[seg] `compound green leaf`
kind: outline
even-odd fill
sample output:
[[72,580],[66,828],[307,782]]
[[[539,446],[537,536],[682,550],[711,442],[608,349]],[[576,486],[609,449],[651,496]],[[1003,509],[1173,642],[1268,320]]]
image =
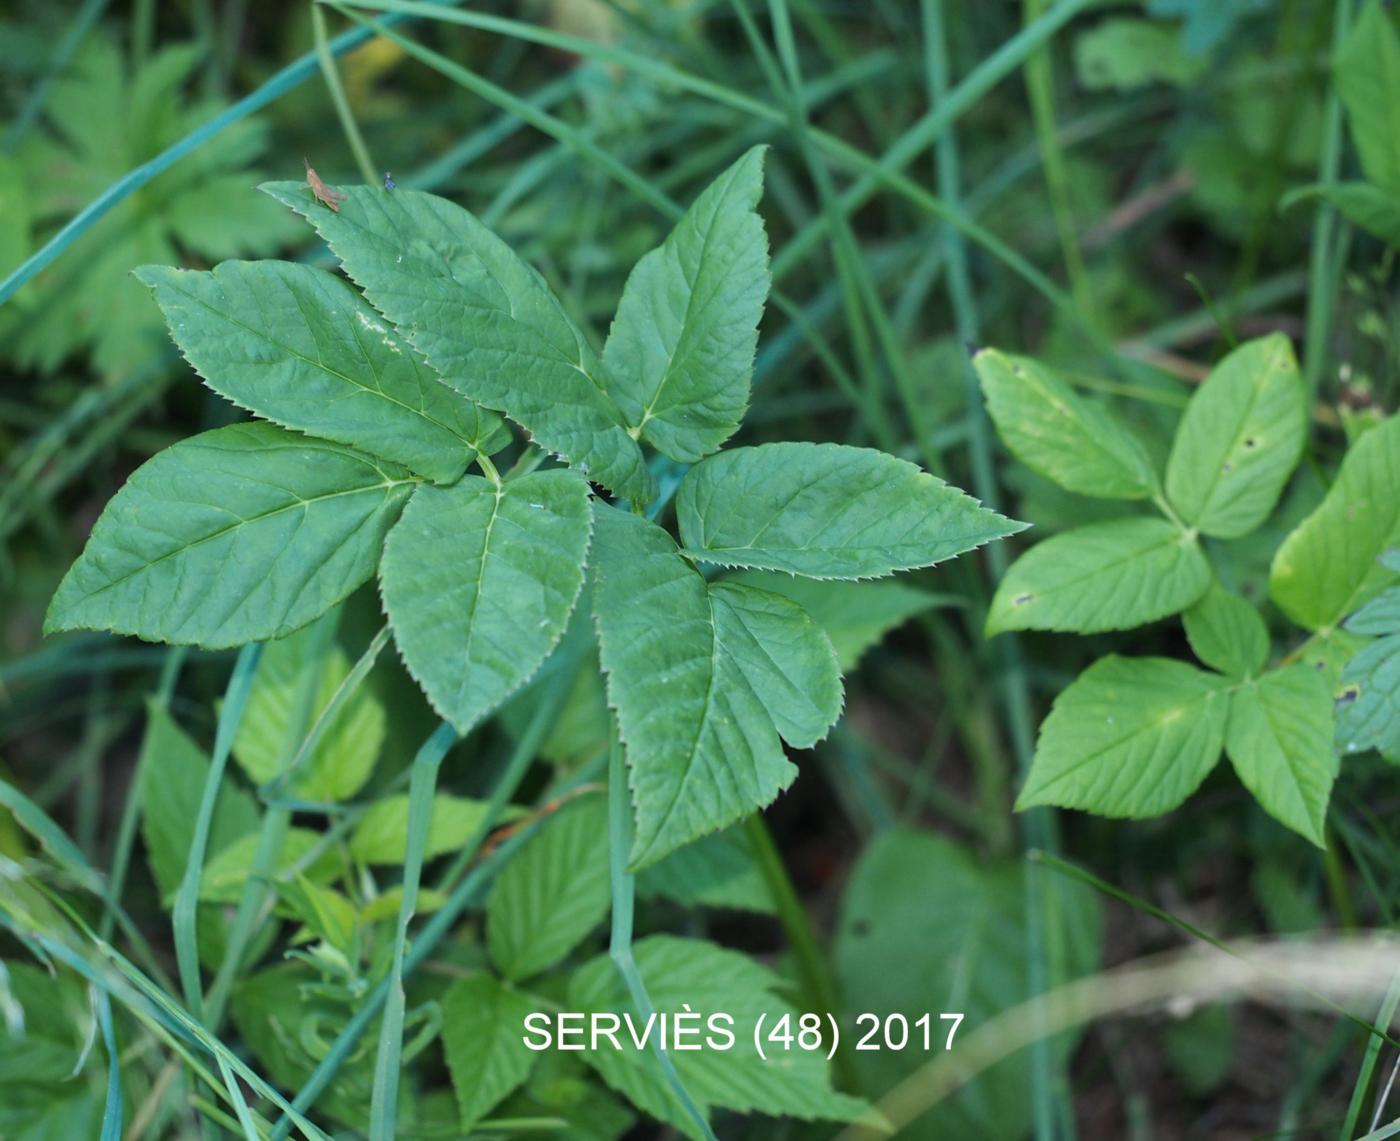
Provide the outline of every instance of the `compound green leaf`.
[[[199,900],[208,903],[237,903],[254,866],[260,837],[256,831],[241,836],[220,850],[205,864],[200,881]],[[323,884],[333,879],[342,868],[342,860],[334,845],[319,833],[306,828],[292,827],[287,831],[276,870],[278,878],[290,877],[295,871],[304,874],[312,883]]]
[[487,974],[478,974],[456,981],[442,998],[444,1053],[458,1101],[461,1131],[468,1134],[479,1121],[527,1079],[539,1055],[526,1047],[522,1035],[525,1019],[538,1008],[536,1001],[527,994],[507,987]]
[[1089,525],[1060,534],[1028,550],[1007,570],[991,603],[986,625],[987,635],[1018,629],[1040,629],[1089,633],[1135,627],[1178,612],[1198,599],[1211,583],[1211,571],[1197,540],[1164,519],[1133,517]]
[[1385,7],[1376,0],[1368,0],[1339,50],[1333,66],[1336,88],[1346,108],[1351,135],[1359,152],[1362,167],[1370,180],[1393,192],[1400,192],[1400,34]]
[[1336,626],[1343,618],[1396,579],[1396,572],[1377,560],[1387,547],[1400,544],[1400,426],[1400,417],[1391,417],[1361,436],[1348,452],[1323,502],[1286,538],[1274,556],[1269,581],[1271,597],[1290,619],[1310,630]]
[[302,264],[266,260],[255,262],[226,261],[211,271],[187,271],[158,266],[141,267],[135,276],[152,288],[176,344],[210,388],[242,407],[289,428],[343,443],[394,461],[435,482],[452,482],[462,475],[479,446],[491,451],[509,439],[499,419],[444,385],[351,286],[333,274]]
[[1032,766],[1016,805],[1019,810],[1043,803],[1081,809],[1105,816],[1139,818],[1159,815],[1181,804],[1200,784],[1217,762],[1224,742],[1228,701],[1225,680],[1175,660],[1162,658],[1127,658],[1111,655],[1094,663],[1058,696],[1040,730]]
[[[778,996],[781,979],[748,956],[699,940],[655,934],[634,944],[635,962],[656,1010],[671,1015],[693,1013],[694,1018],[681,1023],[683,1048],[669,1051],[681,1081],[704,1113],[714,1107],[810,1120],[854,1121],[874,1116],[866,1102],[836,1092],[831,1086],[825,1053],[794,1048],[764,1061],[755,1049],[754,1028],[762,1015],[765,1032],[786,1014],[795,1023],[798,1013]],[[659,1071],[650,1043],[639,1049],[624,1024],[616,1033],[616,1048],[605,1040],[581,1053],[609,1085],[646,1112],[692,1138],[699,1135]],[[567,1010],[624,1014],[634,1008],[612,961],[603,955],[582,966],[570,980]],[[711,1027],[706,1018],[719,1013],[731,1015],[728,1044],[722,1026]],[[675,1041],[674,1021],[668,1017],[668,1047]]]
[[982,349],[972,359],[985,396],[988,412],[1008,449],[1028,467],[1065,488],[1081,494],[1105,498],[1142,499],[1152,494],[1157,478],[1141,445],[1104,407],[1082,397],[1044,365],[1032,359],[1005,354],[994,349]]
[[105,629],[153,640],[218,648],[281,637],[303,626],[350,594],[374,572],[384,537],[416,483],[405,469],[329,442],[302,437],[270,424],[245,423],[209,431],[173,445],[141,466],[102,511],[84,551],[61,582],[48,611],[45,630]]
[[[233,756],[254,783],[261,785],[276,777],[287,760],[284,752],[312,631],[305,629],[268,645],[262,654],[233,747]],[[311,801],[334,802],[353,797],[369,779],[386,734],[385,709],[372,692],[362,685],[342,704],[288,786],[291,795]],[[327,649],[310,720],[314,725],[352,668],[347,654],[338,645]]]
[[[409,798],[407,794],[395,794],[375,801],[358,820],[349,840],[349,852],[360,863],[379,865],[401,864],[406,856],[409,815]],[[439,792],[433,800],[425,851],[425,860],[462,848],[487,819],[488,807],[486,802]]]
[[1191,399],[1175,437],[1167,469],[1166,486],[1168,498],[1186,522],[1213,536],[1232,539],[1253,531],[1267,518],[1299,459],[1306,436],[1306,392],[1291,346],[1283,334],[1272,334],[1238,346],[1219,363]]
[[651,498],[655,489],[636,440],[627,432],[621,412],[609,395],[599,358],[536,270],[465,209],[428,193],[347,185],[337,213],[316,202],[304,183],[266,183],[261,189],[308,219],[342,261],[346,273],[362,287],[368,300],[400,330],[449,386],[478,403],[506,414],[526,429],[540,446],[557,454],[615,492],[638,501]]
[[518,981],[531,977],[557,964],[606,918],[611,900],[609,873],[607,807],[605,797],[590,795],[560,809],[509,863],[494,884],[487,903],[487,936],[492,960],[507,980]]
[[[153,702],[148,705],[148,721],[138,766],[143,838],[152,875],[163,899],[171,899],[181,882],[192,845],[196,820],[210,763],[202,750],[178,725],[165,709]],[[226,780],[220,788],[208,842],[208,851],[219,852],[234,841],[257,830],[260,819],[254,799]]]
[[1324,679],[1306,664],[1296,663],[1245,684],[1231,694],[1225,742],[1226,752],[1241,780],[1270,815],[1320,847],[1325,847],[1324,833],[1327,805],[1339,765],[1333,746],[1332,696]]
[[[1374,599],[1347,621],[1345,630],[1358,634],[1383,635],[1361,647],[1341,670],[1341,689],[1336,708],[1336,745],[1342,752],[1351,753],[1376,748],[1390,757],[1400,753],[1400,589],[1392,589]],[[1383,561],[1393,569],[1400,569],[1400,553],[1391,551]]]
[[726,580],[781,595],[798,604],[830,637],[843,673],[853,669],[865,651],[880,642],[888,632],[917,614],[940,605],[960,604],[961,600],[952,596],[935,594],[895,581],[856,581],[807,579],[772,571],[749,570],[731,573]]
[[1260,673],[1267,661],[1270,645],[1268,630],[1257,609],[1243,598],[1214,584],[1197,602],[1185,611],[1183,617],[1185,632],[1192,650],[1201,662],[1230,676],[1239,678]]
[[603,355],[609,389],[630,425],[645,440],[676,461],[691,463],[714,451],[738,428],[748,401],[759,324],[770,285],[767,237],[755,207],[762,192],[763,147],[749,150],[704,191],[661,246],[644,256],[629,275]]
[[381,572],[383,601],[403,660],[439,714],[464,733],[491,712],[534,673],[560,639],[582,586],[591,525],[588,484],[577,472],[555,468],[498,484],[470,475],[451,488],[420,487],[387,539]]
[[779,734],[795,747],[808,747],[824,735],[841,711],[841,682],[835,654],[825,634],[799,607],[785,598],[733,583],[710,584],[680,556],[668,533],[642,518],[599,505],[595,510],[597,532],[595,605],[609,701],[617,713],[627,760],[637,824],[631,863],[639,868],[707,832],[717,830],[771,801],[797,774],[780,745]]
[[855,579],[887,576],[895,571],[929,566],[1025,528],[987,509],[966,494],[908,462],[875,450],[834,444],[778,443],[723,451],[692,467],[678,488],[676,508],[685,555],[693,559],[725,566],[778,570],[816,578]]

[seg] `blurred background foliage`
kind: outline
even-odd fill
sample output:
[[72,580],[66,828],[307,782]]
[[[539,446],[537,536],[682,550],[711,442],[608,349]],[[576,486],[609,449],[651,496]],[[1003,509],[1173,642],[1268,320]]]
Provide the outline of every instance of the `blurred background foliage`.
[[[124,197],[0,308],[0,779],[59,824],[90,866],[112,867],[143,741],[202,766],[232,657],[80,635],[42,641],[41,613],[97,513],[130,471],[164,445],[238,414],[199,386],[167,341],[157,309],[128,271],[150,261],[202,268],[225,258],[275,255],[333,264],[300,224],[252,188],[264,178],[300,178],[304,158],[332,185],[384,176],[461,201],[531,261],[600,342],[628,268],[670,228],[658,200],[685,202],[754,141],[771,143],[764,205],[780,302],[768,310],[746,439],[829,439],[883,447],[919,462],[1048,533],[1118,509],[1069,495],[996,452],[968,374],[968,341],[1038,355],[1114,405],[1160,453],[1191,389],[1232,340],[1280,329],[1298,343],[1315,396],[1312,449],[1282,508],[1229,569],[1248,597],[1263,601],[1268,559],[1281,536],[1319,500],[1346,442],[1396,405],[1400,366],[1395,250],[1294,188],[1358,174],[1334,88],[1333,50],[1355,7],[1344,0],[1164,0],[1082,3],[1045,46],[1000,67],[998,51],[1066,0],[793,0],[777,7],[742,0],[542,0],[472,6],[682,69],[779,112],[767,118],[641,73],[603,52],[571,52],[497,31],[414,18],[394,30],[466,70],[470,87],[431,68],[391,38],[371,38],[336,62],[357,145],[318,67]],[[850,1004],[939,1010],[978,963],[968,1011],[1001,1009],[1053,978],[1180,944],[1182,931],[1128,902],[1094,900],[1020,859],[1027,847],[1057,850],[1123,890],[1220,937],[1391,925],[1400,869],[1395,772],[1371,757],[1347,762],[1333,802],[1334,842],[1324,855],[1265,818],[1237,782],[1216,777],[1181,811],[1141,824],[1010,810],[1030,736],[1051,695],[1121,638],[980,637],[1001,556],[990,554],[919,575],[912,590],[849,614],[852,675],[845,718],[768,817],[792,882]],[[12,1],[0,12],[0,278],[18,267],[107,189],[317,48],[312,7],[223,0]],[[1355,1025],[1298,1010],[1188,1005],[1178,1014],[1107,1023],[987,1077],[902,1136],[952,1138],[1337,1136],[1365,1043]],[[0,1138],[97,1136],[107,1075],[89,997],[70,971],[49,978],[1,934]],[[262,970],[237,992],[228,1041],[292,1093],[383,963],[384,940],[342,951],[341,980],[308,999],[289,979],[268,925]],[[719,847],[701,864],[643,892],[647,928],[709,934],[782,966],[791,936],[754,880],[753,853]],[[358,810],[401,788],[405,764],[434,722],[391,653],[377,660],[353,739],[376,742],[353,789]],[[197,1081],[174,1077],[157,1038],[126,1035],[127,1136],[192,1136]],[[569,1136],[620,1137],[635,1119],[575,1068],[551,1062],[517,1097],[516,1112],[577,1119]],[[584,673],[546,739],[523,800],[596,757],[606,732],[596,674]],[[0,809],[9,908],[41,908],[6,869],[19,867],[94,923],[103,909],[10,804]],[[533,714],[528,693],[449,757],[440,786],[464,797],[486,796]],[[121,900],[159,962],[170,962],[159,837],[148,831]],[[440,1045],[429,1032],[413,1064],[417,1136],[451,1135],[452,1095]],[[877,182],[812,145],[807,123],[899,168],[923,197]],[[352,1059],[320,1105],[343,1126],[364,1118],[372,1053]],[[378,600],[366,592],[346,605],[334,667],[341,677],[379,628]],[[1180,626],[1161,622],[1130,637],[1131,653],[1182,653]],[[444,972],[482,961],[475,920],[441,946]],[[1037,906],[1059,914],[1065,944],[1022,953]],[[720,1136],[799,1137],[821,1129],[730,1118]],[[197,801],[198,783],[152,789],[175,829]],[[849,1080],[876,1095],[914,1063],[886,1057]],[[303,898],[282,910],[284,944],[316,908]],[[241,741],[237,761],[256,784],[256,742]],[[297,814],[313,840],[340,816]],[[430,972],[416,997],[426,1002],[445,985]],[[331,36],[359,26],[328,10]],[[930,133],[928,111],[958,111]]]

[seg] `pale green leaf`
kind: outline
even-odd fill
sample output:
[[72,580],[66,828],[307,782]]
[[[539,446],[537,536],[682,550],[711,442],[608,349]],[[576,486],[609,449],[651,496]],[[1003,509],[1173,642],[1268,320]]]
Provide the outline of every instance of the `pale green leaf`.
[[672,852],[661,860],[643,870],[636,882],[637,892],[643,898],[663,897],[688,906],[704,906],[770,913],[774,910],[771,894],[755,861],[742,826],[735,826],[718,833],[705,836]]
[[1225,590],[1216,583],[1183,614],[1185,632],[1192,650],[1201,662],[1230,676],[1239,678],[1260,673],[1267,661],[1270,647],[1268,630],[1257,609],[1243,598]]
[[668,533],[638,516],[600,506],[595,511],[597,523],[595,606],[610,705],[616,709],[626,753],[637,826],[630,861],[639,868],[704,833],[717,830],[771,801],[797,774],[781,748],[779,733],[796,747],[806,747],[824,735],[841,711],[840,673],[828,638],[797,605],[781,597],[736,584],[709,584],[678,553]]
[[[872,1041],[882,1049],[851,1052],[863,1089],[877,1101],[888,1089],[927,1065],[933,1052],[949,1058],[944,1049],[952,1021],[938,1018],[941,1012],[961,1012],[965,1017],[954,1036],[951,1057],[955,1061],[968,1036],[1008,1010],[1008,995],[1030,998],[1037,979],[1029,927],[1033,921],[1042,946],[1055,948],[1057,982],[1089,973],[1098,962],[1101,922],[1094,893],[1063,875],[1041,874],[1026,860],[989,858],[941,835],[893,827],[877,834],[858,856],[842,895],[832,960],[845,1005],[844,1044],[853,1045],[848,1028],[861,1012],[891,1020],[891,1033],[899,1034],[898,1016],[910,1025],[910,1043],[902,1050],[886,1049],[878,1030]],[[1022,1050],[976,1076],[896,1134],[900,1141],[1005,1141],[1028,1137],[1032,1120],[1034,1060],[1030,1051]],[[1073,1033],[1050,1039],[1051,1056],[1068,1060],[1077,1037]],[[917,1017],[929,1012],[931,1052],[925,1052]],[[1028,890],[1043,909],[1039,918],[1028,916]]]
[[986,509],[964,493],[906,461],[874,450],[834,444],[781,443],[726,450],[692,467],[677,490],[676,509],[685,554],[694,559],[726,566],[777,570],[818,578],[855,579],[887,576],[895,571],[930,566],[1025,527]]
[[798,604],[827,633],[836,651],[843,673],[853,669],[865,651],[880,642],[889,632],[915,615],[936,606],[961,603],[956,597],[930,593],[897,581],[856,581],[808,579],[772,571],[751,570],[732,573],[725,579],[781,595]]
[[[305,629],[268,645],[260,657],[252,689],[233,746],[233,756],[254,783],[261,785],[275,778],[290,758],[285,752],[308,650],[313,640],[310,630]],[[288,786],[291,795],[315,802],[340,801],[354,796],[370,777],[386,734],[386,714],[380,701],[363,684],[342,704]],[[331,646],[325,656],[313,703],[311,724],[315,724],[352,667],[347,655],[339,646]]]
[[748,402],[758,329],[770,283],[767,237],[755,208],[762,191],[763,147],[751,148],[704,191],[661,246],[642,257],[628,277],[603,355],[610,391],[629,424],[646,441],[678,462],[694,463],[715,450],[737,429]]
[[1368,182],[1353,181],[1336,184],[1304,187],[1285,195],[1280,204],[1285,208],[1300,200],[1317,197],[1333,205],[1350,221],[1381,239],[1389,245],[1400,246],[1400,189],[1388,189]]
[[304,942],[312,938],[322,940],[348,959],[354,952],[353,940],[358,916],[354,905],[345,895],[333,889],[315,883],[302,874],[277,885],[278,896],[285,908],[304,925],[293,937],[293,942]]
[[45,630],[107,629],[151,640],[222,647],[281,637],[305,625],[348,595],[374,573],[384,536],[414,484],[405,469],[328,442],[301,437],[269,424],[249,423],[220,428],[177,443],[143,464],[100,515],[83,553],[66,574],[50,605]]
[[600,360],[539,274],[464,208],[428,193],[348,185],[339,189],[347,196],[336,213],[316,202],[304,183],[266,183],[262,189],[307,218],[340,258],[347,274],[362,287],[368,300],[395,324],[451,387],[484,406],[504,413],[527,430],[538,445],[560,456],[618,494],[638,500],[651,499],[655,488],[636,441],[627,433],[621,412],[608,394]]
[[[179,726],[164,708],[152,702],[148,707],[148,721],[138,766],[140,779],[137,791],[142,805],[142,834],[151,871],[163,899],[171,899],[179,886],[191,850],[196,820],[210,763],[202,750]],[[208,850],[215,853],[258,828],[259,812],[253,799],[227,779],[220,787],[208,843]]]
[[[409,797],[404,793],[377,799],[358,820],[350,836],[349,851],[354,860],[368,864],[400,864],[405,860],[409,819]],[[487,802],[441,793],[434,796],[425,850],[425,860],[462,848],[487,819]],[[519,812],[505,815],[507,820]]]
[[1200,784],[1219,760],[1225,734],[1228,699],[1224,680],[1176,660],[1161,658],[1127,658],[1111,655],[1094,663],[1057,697],[1040,730],[1032,766],[1016,804],[1019,810],[1043,803],[1081,809],[1105,816],[1141,818],[1158,815],[1179,806]]
[[1014,455],[1033,470],[1069,490],[1096,497],[1142,500],[1152,494],[1158,480],[1148,457],[1136,439],[1103,406],[1080,395],[1045,366],[1030,358],[1013,356],[991,349],[982,349],[973,359],[990,415],[1003,442]]
[[498,484],[470,475],[451,488],[420,487],[388,537],[381,572],[383,600],[403,659],[438,713],[464,734],[530,678],[560,639],[582,587],[591,526],[588,484],[577,472],[555,468]]
[[1225,742],[1226,752],[1242,781],[1269,814],[1320,847],[1325,847],[1324,835],[1326,811],[1339,763],[1333,748],[1332,698],[1326,683],[1317,672],[1300,662],[1269,673],[1238,688],[1231,696]]
[[1198,541],[1164,519],[1133,517],[1092,524],[1053,537],[1028,550],[1006,571],[992,601],[986,624],[987,635],[1018,629],[1041,629],[1088,633],[1136,627],[1177,612],[1192,604],[1208,588],[1212,574]]
[[[217,852],[205,865],[200,883],[199,900],[209,903],[237,903],[254,866],[259,834],[255,832],[243,835]],[[291,827],[286,834],[274,875],[285,878],[300,873],[316,884],[329,882],[341,869],[341,860],[333,845],[328,845],[319,833],[303,828]]]
[[611,898],[609,876],[607,806],[605,797],[587,796],[559,810],[510,862],[495,882],[487,901],[487,935],[491,958],[506,979],[516,981],[527,979],[557,964],[606,918]]
[[195,272],[159,266],[140,267],[135,275],[152,289],[176,344],[210,388],[244,408],[287,427],[352,446],[396,462],[435,482],[452,482],[461,476],[480,445],[489,451],[508,440],[500,420],[446,386],[342,278],[306,265],[269,260],[254,262],[227,261],[211,271]]
[[1189,403],[1175,437],[1167,468],[1166,485],[1168,498],[1186,522],[1213,536],[1232,539],[1252,532],[1267,518],[1299,459],[1306,436],[1306,392],[1291,346],[1283,334],[1273,334],[1240,345],[1216,365]]
[[[656,1010],[671,1015],[688,1010],[698,1017],[684,1024],[695,1032],[682,1038],[688,1048],[671,1050],[671,1057],[684,1086],[705,1113],[713,1107],[811,1120],[857,1120],[872,1115],[866,1102],[836,1092],[831,1086],[825,1053],[794,1049],[765,1063],[754,1045],[754,1027],[762,1014],[767,1030],[786,1013],[796,1020],[797,1012],[778,996],[779,978],[747,956],[700,940],[654,935],[634,944],[636,965]],[[639,1108],[692,1138],[697,1133],[661,1074],[650,1045],[639,1050],[624,1027],[618,1031],[618,1050],[610,1044],[581,1053],[606,1081]],[[604,955],[579,968],[569,983],[568,1010],[628,1012],[634,1008],[612,961]],[[726,1048],[706,1048],[708,1015],[717,1013],[732,1015],[733,1043]],[[673,1022],[668,1018],[668,1034],[674,1035]]]
[[[358,916],[359,924],[366,925],[385,920],[396,920],[401,910],[403,890],[401,885],[395,885],[367,902],[361,907]],[[415,915],[426,915],[441,909],[447,901],[447,896],[440,892],[426,887],[420,887],[417,894],[414,911]]]
[[1102,19],[1078,35],[1074,42],[1075,74],[1080,84],[1089,91],[1114,90],[1124,93],[1157,81],[1178,87],[1194,83],[1205,68],[1205,60],[1185,54],[1178,30],[1159,22],[1140,18]]
[[530,995],[507,987],[487,974],[480,974],[457,980],[442,998],[444,1054],[456,1094],[460,1117],[459,1126],[464,1133],[472,1132],[474,1126],[527,1079],[539,1055],[525,1046],[522,1033],[526,1019],[539,1005]]
[[1349,129],[1368,179],[1391,191],[1400,192],[1400,35],[1392,17],[1378,0],[1367,0],[1334,60],[1334,82],[1347,112]]
[[1312,631],[1335,625],[1398,577],[1378,560],[1381,553],[1400,540],[1400,418],[1392,416],[1361,436],[1345,456],[1335,481],[1320,506],[1289,534],[1274,556],[1269,583],[1271,597],[1289,618]]

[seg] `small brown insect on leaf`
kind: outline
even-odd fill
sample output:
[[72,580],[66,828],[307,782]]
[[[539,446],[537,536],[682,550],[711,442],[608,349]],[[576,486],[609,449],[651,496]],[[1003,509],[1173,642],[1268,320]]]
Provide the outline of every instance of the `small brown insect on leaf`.
[[347,195],[337,191],[326,185],[304,157],[304,162],[306,170],[306,181],[312,192],[315,199],[322,203],[334,212],[339,212],[339,203],[347,199]]

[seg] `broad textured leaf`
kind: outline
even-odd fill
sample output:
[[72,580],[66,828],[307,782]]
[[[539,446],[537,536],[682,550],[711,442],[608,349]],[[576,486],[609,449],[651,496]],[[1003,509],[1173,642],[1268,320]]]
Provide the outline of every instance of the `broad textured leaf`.
[[678,490],[676,508],[684,553],[695,559],[726,566],[777,570],[818,578],[852,579],[880,577],[902,570],[929,566],[1025,528],[981,506],[976,500],[908,462],[874,450],[834,444],[782,443],[727,450],[698,464],[687,473]]
[[527,994],[511,989],[484,973],[457,980],[442,998],[444,1054],[456,1093],[462,1131],[469,1132],[496,1105],[526,1080],[540,1055],[527,1048],[521,1037],[526,1017],[538,1008],[538,1003]]
[[[1054,949],[1060,978],[1070,979],[1090,972],[1098,962],[1101,924],[1095,894],[1061,875],[1038,873],[1023,860],[988,859],[935,834],[898,828],[881,831],[859,854],[841,898],[832,960],[846,1008],[843,1042],[854,1045],[850,1036],[855,1014],[902,1015],[911,1025],[909,1046],[903,1050],[853,1051],[852,1058],[864,1088],[876,1099],[942,1052],[951,1022],[938,1019],[940,1011],[964,1013],[952,1046],[955,1061],[961,1044],[989,1020],[1030,996],[1035,973],[1029,954],[1026,899],[1029,888],[1044,905],[1041,938]],[[931,1111],[897,1130],[898,1141],[986,1141],[1028,1137],[1032,1120],[1033,1059],[1024,1049],[974,1077]],[[1051,1039],[1053,1057],[1067,1059],[1079,1035],[1072,1033]],[[924,1011],[932,1014],[930,1054],[923,1051],[922,1032],[911,1026]]]
[[1306,435],[1306,391],[1289,341],[1281,334],[1273,334],[1238,346],[1218,364],[1191,399],[1175,437],[1167,469],[1166,486],[1168,498],[1186,522],[1213,536],[1232,539],[1253,531],[1267,518],[1299,459]]
[[[285,752],[312,631],[305,629],[268,645],[262,653],[233,748],[233,756],[254,783],[260,785],[274,779],[299,746],[294,744],[291,756]],[[363,684],[341,706],[288,787],[291,795],[311,801],[342,801],[355,795],[369,778],[385,738],[386,716],[382,703]],[[332,645],[326,652],[313,703],[311,725],[315,724],[352,667],[348,657],[339,646]]]
[[1333,205],[1353,223],[1380,238],[1389,245],[1400,246],[1400,188],[1389,189],[1367,182],[1353,181],[1332,185],[1309,187],[1285,198],[1284,205],[1288,205],[1296,196],[1319,197]]
[[438,713],[464,734],[529,679],[559,641],[581,590],[591,527],[588,485],[576,472],[557,468],[497,484],[469,475],[452,488],[420,487],[388,537],[381,569],[382,597],[403,659]]
[[704,906],[770,913],[774,911],[771,895],[753,856],[742,826],[737,825],[722,832],[705,836],[676,850],[643,871],[636,881],[637,892],[643,898],[663,897],[688,906]]
[[451,387],[488,408],[501,411],[525,428],[540,446],[564,458],[618,494],[642,501],[654,495],[654,483],[618,407],[607,393],[601,361],[538,273],[466,210],[442,198],[421,192],[346,185],[338,214],[315,202],[306,185],[281,181],[260,188],[307,218],[340,258],[347,274],[362,287],[368,300],[393,322]]
[[509,440],[499,419],[446,386],[342,278],[306,265],[264,259],[257,262],[225,262],[211,271],[186,271],[160,266],[143,266],[135,275],[152,289],[176,344],[210,388],[242,407],[289,428],[343,443],[394,461],[435,482],[451,482],[460,477],[480,446],[489,453]]
[[[180,885],[192,845],[195,825],[209,763],[202,749],[178,726],[165,709],[153,703],[148,706],[148,722],[138,766],[140,777],[138,789],[142,810],[142,834],[151,871],[163,899],[170,899]],[[216,853],[258,828],[259,814],[254,800],[227,780],[220,787],[207,848]]]
[[762,191],[763,147],[749,150],[704,191],[661,246],[644,256],[629,275],[603,355],[610,391],[630,426],[660,451],[679,462],[695,462],[717,449],[738,427],[748,402],[759,325],[770,284],[767,237],[755,208]]
[[1334,626],[1398,577],[1378,560],[1382,552],[1400,541],[1400,417],[1391,417],[1361,436],[1344,457],[1338,476],[1321,504],[1286,538],[1274,556],[1269,579],[1270,595],[1287,616],[1306,628],[1316,630]]
[[1388,190],[1400,193],[1400,34],[1392,17],[1378,0],[1368,0],[1338,51],[1333,72],[1336,89],[1346,107],[1350,132],[1368,178]]
[[1161,658],[1127,658],[1111,655],[1094,663],[1057,697],[1040,730],[1032,766],[1016,804],[1019,810],[1043,803],[1086,810],[1103,816],[1140,818],[1158,815],[1180,805],[1200,784],[1219,759],[1225,734],[1228,699],[1225,680],[1178,661]]
[[345,597],[374,573],[383,539],[415,482],[403,468],[329,442],[304,438],[269,424],[250,423],[212,430],[175,444],[141,466],[103,510],[83,552],[62,581],[49,608],[45,630],[106,629],[157,641],[224,647],[281,637],[305,625]]
[[[205,864],[200,882],[199,897],[201,901],[211,903],[237,903],[253,868],[260,837],[256,832],[241,836],[214,854]],[[292,827],[287,832],[276,868],[277,876],[289,876],[295,871],[303,874],[314,883],[328,883],[341,870],[343,862],[335,846],[318,833],[306,828]]]
[[1193,652],[1203,663],[1232,677],[1259,674],[1268,659],[1270,644],[1268,631],[1257,609],[1243,598],[1215,584],[1183,615],[1186,636]]
[[607,803],[603,796],[588,796],[559,810],[510,862],[495,882],[487,902],[487,934],[491,958],[506,979],[520,982],[559,963],[607,917],[611,896],[609,876]]
[[895,581],[856,581],[807,579],[772,571],[753,570],[732,573],[725,580],[780,594],[798,604],[827,633],[836,651],[842,672],[852,670],[867,650],[881,641],[887,633],[917,614],[939,605],[961,604],[961,600],[949,595],[938,595]]
[[[671,1050],[671,1057],[684,1086],[705,1113],[713,1107],[814,1120],[857,1120],[872,1115],[866,1102],[838,1093],[831,1087],[824,1053],[795,1050],[765,1062],[755,1050],[753,1032],[759,1015],[766,1015],[765,1029],[787,1012],[796,1020],[796,1012],[777,995],[780,979],[748,956],[699,940],[657,934],[634,944],[636,964],[657,1012],[672,1014],[688,1010],[699,1015],[691,1024],[698,1032],[684,1040],[700,1049]],[[624,1025],[618,1035],[620,1050],[607,1046],[581,1054],[609,1084],[643,1110],[691,1138],[699,1135],[662,1076],[650,1045],[638,1050]],[[630,1012],[634,1008],[612,961],[604,955],[581,967],[569,982],[568,1010]],[[720,1012],[732,1015],[734,1043],[727,1049],[705,1048],[708,1014]]]
[[[1360,648],[1343,667],[1336,714],[1336,741],[1338,749],[1350,753],[1375,748],[1392,757],[1400,753],[1400,589],[1392,589],[1374,599],[1346,622],[1346,630],[1358,634],[1384,635]],[[1400,553],[1391,551],[1383,561],[1392,569],[1400,569]]]
[[972,358],[991,418],[1008,449],[1031,469],[1074,492],[1103,498],[1142,499],[1152,494],[1157,480],[1149,459],[1136,439],[1101,405],[1084,398],[1042,364],[1030,358],[1008,355],[993,349],[983,349]]
[[1197,540],[1163,519],[1132,517],[1088,525],[1056,536],[1031,548],[1007,570],[991,603],[986,625],[987,635],[1018,629],[1042,629],[1087,633],[1135,627],[1177,612],[1195,602],[1208,588],[1212,573]]
[[798,606],[782,597],[735,584],[709,584],[681,557],[667,532],[642,518],[600,505],[595,510],[597,528],[595,606],[610,705],[616,709],[626,752],[637,827],[630,861],[639,867],[770,802],[797,774],[780,745],[779,734],[795,747],[807,747],[823,736],[840,713],[841,685],[835,654],[827,637]]
[[[357,822],[350,836],[349,851],[356,860],[368,864],[400,864],[405,860],[409,817],[409,798],[405,793],[377,799]],[[425,852],[425,860],[459,849],[474,835],[487,818],[488,806],[486,802],[439,792],[433,800]]]
[[1103,19],[1078,34],[1074,41],[1075,76],[1082,88],[1093,91],[1111,90],[1130,91],[1158,81],[1182,88],[1197,81],[1205,66],[1205,60],[1187,55],[1175,29],[1156,21],[1134,17]]
[[302,927],[292,935],[292,943],[321,940],[350,960],[356,955],[354,938],[358,915],[355,905],[341,892],[315,883],[302,874],[275,884],[281,906],[302,923]]
[[1325,815],[1339,763],[1333,748],[1332,698],[1327,685],[1317,672],[1300,662],[1246,683],[1231,694],[1225,742],[1226,752],[1241,780],[1269,814],[1320,847],[1324,847]]

